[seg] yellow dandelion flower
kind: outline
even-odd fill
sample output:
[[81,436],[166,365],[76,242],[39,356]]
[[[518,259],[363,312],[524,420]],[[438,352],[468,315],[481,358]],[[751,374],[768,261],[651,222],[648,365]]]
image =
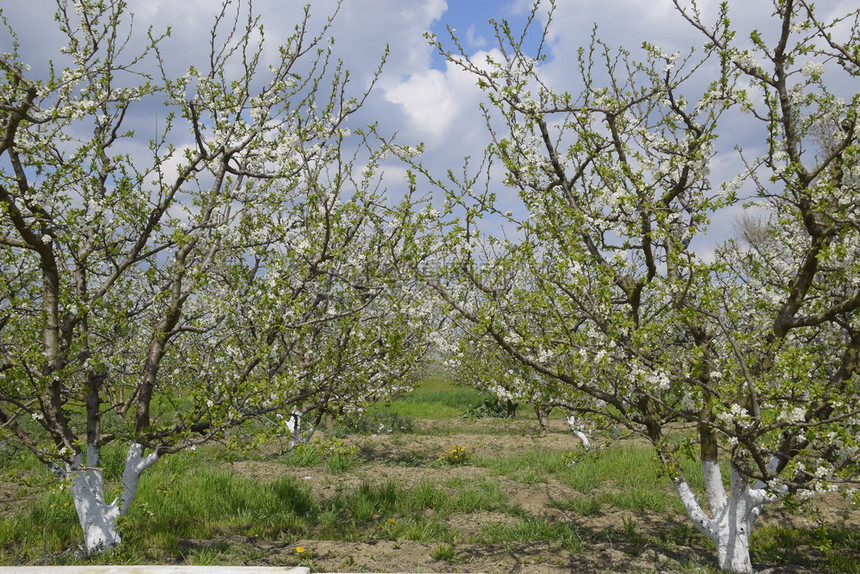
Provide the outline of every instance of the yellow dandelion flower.
[[305,552],[307,550],[299,545],[298,547],[296,547],[295,551],[300,554]]

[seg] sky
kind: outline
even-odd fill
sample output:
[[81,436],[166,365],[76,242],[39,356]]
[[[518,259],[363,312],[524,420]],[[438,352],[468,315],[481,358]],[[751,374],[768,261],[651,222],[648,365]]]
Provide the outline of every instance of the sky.
[[[358,89],[368,82],[387,46],[391,50],[380,80],[357,121],[378,121],[381,133],[396,134],[399,142],[412,145],[422,142],[426,146],[425,163],[439,170],[459,168],[465,156],[479,156],[487,142],[487,133],[477,107],[483,98],[473,79],[438,57],[423,35],[430,32],[446,40],[450,26],[469,53],[477,56],[493,47],[495,41],[489,19],[510,20],[515,30],[522,26],[531,4],[529,0],[343,0],[332,30],[336,57],[343,59]],[[576,49],[587,44],[594,25],[600,38],[615,46],[623,45],[636,53],[644,39],[660,46],[668,53],[702,45],[702,37],[674,11],[671,0],[559,0],[550,40],[548,61],[544,64],[544,76],[554,84],[575,90],[567,84],[574,75]],[[212,19],[220,0],[128,0],[138,34],[151,25],[156,31],[171,25],[173,33],[164,43],[164,52],[179,74],[189,64],[204,61]],[[55,56],[62,40],[53,31],[54,0],[0,0],[0,7],[19,38],[22,57],[36,69]],[[300,0],[254,0],[254,8],[260,15],[273,47],[278,39],[287,36],[299,18],[304,2]],[[731,0],[734,21],[749,28],[765,23],[771,11],[770,3],[762,0]],[[335,9],[336,0],[312,0],[311,11],[318,23]],[[391,165],[387,169],[386,183],[396,188],[404,173],[403,166]],[[822,1],[825,13],[832,10],[847,12],[851,3],[843,0]],[[715,13],[718,0],[699,0],[706,17]],[[742,129],[737,131],[729,145],[752,145]],[[729,220],[717,222],[724,236],[731,232]],[[731,170],[729,157],[719,157],[716,164]],[[0,41],[8,44],[8,34],[1,34]]]

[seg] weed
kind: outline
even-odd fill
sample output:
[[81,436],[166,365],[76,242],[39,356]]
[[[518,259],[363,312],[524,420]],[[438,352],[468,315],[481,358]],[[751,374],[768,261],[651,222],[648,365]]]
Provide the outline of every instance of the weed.
[[482,400],[486,396],[490,396],[471,388],[466,388],[441,378],[432,378],[423,382],[411,393],[391,403],[388,410],[401,416],[420,418],[446,419],[459,417],[463,412]]
[[624,515],[622,519],[623,530],[629,539],[639,539],[640,537],[637,531],[637,522],[633,517]]
[[225,554],[230,548],[229,544],[224,541],[220,541],[212,545],[196,548],[190,551],[185,560],[190,564],[195,565],[217,565],[225,563]]
[[477,465],[492,469],[496,475],[503,475],[526,484],[544,483],[550,478],[568,469],[564,456],[564,452],[560,451],[537,448],[528,453],[496,458],[482,458],[476,461]]
[[775,525],[768,525],[755,530],[751,538],[751,552],[754,559],[772,562],[782,562],[788,560],[796,564],[810,566],[822,560],[831,571],[860,574],[860,567],[855,558],[847,559],[849,553],[856,557],[860,549],[860,536],[853,530],[829,527],[821,525],[811,528],[798,529]]
[[466,447],[461,445],[454,445],[450,450],[440,455],[436,460],[454,466],[467,464],[472,458],[472,454],[468,452]]
[[670,546],[712,546],[713,544],[708,538],[703,535],[691,524],[677,524],[668,527],[662,530],[660,537],[663,542]]
[[501,401],[495,396],[485,396],[479,404],[470,408],[461,415],[462,418],[472,419],[492,417],[493,418],[508,418],[510,415],[507,405]]
[[601,494],[600,499],[602,503],[621,509],[637,512],[649,510],[658,512],[668,510],[671,506],[674,499],[670,493],[655,488],[653,485],[644,487],[640,486],[634,489],[624,490],[618,492],[606,493]]
[[313,571],[317,571],[313,553],[310,549],[302,546],[296,546],[294,550],[293,554],[297,561],[299,566],[303,566]]
[[441,490],[438,489],[434,482],[424,479],[411,489],[410,495],[403,500],[401,504],[401,511],[405,514],[417,512],[426,509],[438,510],[444,505],[446,498]]
[[421,543],[425,543],[436,542],[440,540],[449,540],[455,537],[457,533],[452,529],[435,518],[431,518],[403,524],[399,532],[400,536],[404,539]]
[[507,496],[502,492],[497,483],[487,480],[480,480],[456,491],[456,496],[447,499],[452,510],[464,513],[469,513],[481,510],[490,510],[500,507],[507,502]]
[[354,456],[339,454],[335,454],[326,458],[325,463],[326,469],[332,474],[342,474],[351,470],[357,466],[359,462],[357,458]]
[[332,474],[341,474],[354,468],[358,463],[357,457],[358,447],[346,445],[342,439],[337,437],[333,437],[325,441],[317,441],[296,445],[283,460],[284,465],[292,467],[312,467],[322,465]]
[[430,549],[430,557],[435,560],[449,562],[453,562],[459,559],[460,555],[451,544],[438,544]]
[[566,511],[571,511],[581,516],[592,516],[600,513],[604,505],[598,496],[578,496],[562,501],[553,501],[549,503],[551,507]]
[[[447,563],[464,559],[455,547],[468,536],[468,542],[514,548],[545,543],[565,551],[550,559],[540,553],[526,559],[562,565],[576,560],[567,553],[578,553],[593,540],[610,537],[634,554],[646,545],[658,555],[677,555],[692,548],[710,556],[713,544],[688,523],[680,524],[674,519],[683,515],[668,479],[661,476],[650,447],[620,441],[598,451],[537,448],[515,455],[500,449],[498,458],[475,455],[471,449],[490,450],[475,439],[442,454],[419,482],[379,481],[353,485],[344,479],[333,494],[316,498],[308,482],[286,475],[267,483],[232,472],[216,446],[167,456],[142,477],[137,500],[121,523],[123,547],[86,559],[74,550],[81,545],[80,527],[68,491],[50,491],[32,499],[24,509],[0,515],[0,564],[134,564],[183,562],[200,565],[262,563],[270,546],[240,542],[236,534],[285,546],[289,562],[313,568],[323,567],[312,551],[313,539],[363,543],[383,539],[398,545],[411,541],[424,545],[434,559]],[[758,563],[793,564],[820,571],[859,574],[860,536],[847,528],[762,526],[753,532],[752,559]],[[285,468],[314,466],[334,474],[354,471],[362,462],[355,447],[328,435],[327,440],[299,446],[281,460]],[[573,523],[545,520],[520,507],[512,507],[503,489],[558,481],[578,491],[549,504],[573,515]],[[0,445],[3,472],[32,486],[50,485],[53,477],[28,453]],[[464,409],[457,405],[473,391],[435,383],[420,387],[415,396],[455,416]],[[115,482],[123,460],[124,449],[108,447],[102,451],[107,477]],[[619,512],[624,518],[607,531],[588,530],[586,516]],[[504,420],[470,424],[454,422],[466,432],[512,433]],[[672,564],[673,569],[684,572],[717,572],[710,558]],[[422,468],[435,457],[432,449],[402,459]],[[694,462],[683,461],[685,472],[692,482],[701,481],[701,467]],[[482,527],[462,530],[454,526],[482,511]],[[357,556],[344,558],[342,569],[356,571],[367,568]],[[470,473],[446,471],[448,465],[468,464],[485,469]],[[437,438],[451,432],[447,419],[430,432]],[[404,444],[412,441],[407,435],[392,435],[385,444]],[[667,527],[654,529],[655,511],[664,515]],[[431,405],[406,396],[394,404]],[[662,563],[655,562],[653,571],[661,571]],[[379,417],[372,421],[396,420]]]
[[300,467],[310,467],[319,465],[323,459],[322,454],[316,445],[311,443],[304,443],[294,446],[293,448],[284,459],[285,465]]

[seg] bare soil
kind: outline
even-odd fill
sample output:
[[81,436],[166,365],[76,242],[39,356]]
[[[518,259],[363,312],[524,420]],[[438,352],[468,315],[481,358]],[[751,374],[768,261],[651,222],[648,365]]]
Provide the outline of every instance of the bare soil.
[[[332,475],[320,467],[287,469],[291,474],[310,483],[314,497],[326,498],[343,489],[366,482],[377,485],[392,479],[407,487],[426,479],[441,484],[455,477],[477,481],[485,477],[493,480],[508,497],[509,503],[534,517],[574,524],[583,542],[583,551],[574,554],[553,543],[473,544],[455,541],[456,558],[451,561],[434,560],[431,555],[434,544],[379,539],[367,542],[304,540],[285,545],[244,540],[240,542],[266,549],[267,555],[259,565],[297,564],[295,547],[306,548],[306,562],[319,572],[470,572],[535,574],[566,573],[666,573],[703,571],[695,565],[716,568],[713,551],[704,540],[694,536],[689,545],[642,543],[642,539],[658,539],[667,529],[689,526],[686,515],[668,516],[665,512],[641,513],[608,510],[585,516],[551,507],[551,501],[568,500],[579,493],[551,477],[540,483],[526,484],[493,474],[491,469],[472,466],[442,467],[430,464],[454,445],[466,445],[475,455],[487,457],[525,453],[536,448],[576,450],[582,447],[560,419],[551,421],[550,433],[539,434],[536,420],[521,419],[510,421],[483,419],[472,422],[458,419],[441,421],[416,421],[416,433],[349,437],[345,442],[359,446],[362,463],[350,473]],[[465,542],[478,536],[487,524],[516,522],[511,515],[500,511],[455,515],[447,520]],[[838,495],[819,500],[820,520],[845,529],[860,529],[860,512]],[[236,471],[266,482],[284,474],[281,463],[248,461],[234,464]],[[758,524],[809,525],[809,520],[775,505],[766,508]],[[819,572],[818,568],[759,562],[756,572],[789,574]],[[632,541],[625,534],[624,521],[634,521],[637,539]],[[821,552],[814,548],[793,550],[810,556]]]
[[[264,482],[290,474],[310,484],[314,496],[323,499],[365,482],[380,484],[393,480],[406,488],[427,479],[441,486],[457,476],[466,483],[487,478],[495,482],[513,506],[530,516],[573,525],[582,541],[582,551],[574,553],[554,542],[487,544],[471,544],[488,524],[513,524],[518,518],[500,510],[451,515],[445,523],[460,534],[451,543],[455,552],[452,560],[436,560],[430,555],[438,543],[424,544],[407,540],[379,540],[361,541],[303,539],[283,542],[233,535],[211,540],[180,540],[180,547],[185,555],[194,548],[228,547],[240,549],[248,566],[307,565],[317,572],[468,572],[533,574],[566,573],[680,573],[717,571],[713,551],[702,537],[692,536],[679,542],[676,537],[660,538],[670,529],[682,529],[690,525],[684,515],[671,516],[664,512],[634,512],[609,509],[586,516],[553,508],[550,503],[581,495],[568,486],[552,478],[528,484],[494,474],[491,469],[467,465],[450,467],[434,464],[438,456],[455,445],[464,445],[477,456],[490,457],[526,453],[537,448],[575,450],[582,447],[561,420],[552,420],[550,432],[540,436],[536,419],[521,418],[513,421],[486,419],[471,422],[464,420],[415,420],[415,433],[348,437],[345,444],[358,446],[361,463],[347,473],[331,474],[323,467],[287,468],[275,458],[276,444],[270,452],[260,452],[259,460],[246,460],[233,463],[234,471]],[[756,563],[756,572],[772,574],[792,574],[820,572],[824,554],[819,548],[789,548],[780,563]],[[818,500],[821,514],[815,519],[848,530],[860,530],[860,510],[836,495]],[[8,477],[0,481],[0,512],[15,511],[37,496],[37,487],[19,485]],[[767,506],[758,523],[802,527],[810,526],[809,517],[790,513],[779,505]],[[636,538],[626,535],[625,524],[635,524]],[[791,564],[793,556],[803,556],[802,566]]]

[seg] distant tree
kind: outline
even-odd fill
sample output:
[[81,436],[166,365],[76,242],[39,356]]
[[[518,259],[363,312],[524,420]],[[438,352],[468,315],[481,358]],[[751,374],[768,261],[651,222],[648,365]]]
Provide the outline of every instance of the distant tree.
[[[521,405],[527,405],[533,409],[537,418],[541,433],[548,433],[550,412],[556,407],[569,412],[575,411],[578,393],[513,358],[489,338],[476,339],[465,333],[458,339],[456,348],[450,349],[444,363],[451,376],[460,383],[491,394],[505,406],[507,416],[513,418]],[[575,418],[569,421],[574,430],[579,431]],[[584,443],[589,444],[586,437]]]
[[[426,345],[422,302],[413,300],[398,270],[400,233],[387,218],[379,188],[379,165],[388,145],[347,130],[346,121],[363,104],[366,92],[350,97],[348,75],[332,58],[329,20],[314,35],[308,10],[269,67],[265,32],[247,5],[225,1],[213,24],[207,64],[174,78],[167,73],[165,36],[136,34],[123,1],[57,0],[56,21],[67,43],[41,77],[20,59],[15,31],[8,27],[6,43],[17,51],[0,54],[0,161],[0,438],[24,446],[70,485],[88,553],[119,545],[118,519],[132,504],[141,474],[163,456],[215,439],[230,439],[229,430],[264,416],[301,441],[324,413],[355,409],[403,388],[403,375],[421,361]],[[118,499],[108,502],[99,452],[112,443],[128,450]],[[132,129],[136,109],[162,105],[155,134],[147,141]]]
[[[547,34],[514,33],[506,22],[495,24],[498,48],[474,61],[453,37],[453,50],[433,39],[442,56],[473,75],[490,100],[484,109],[492,143],[480,168],[440,177],[413,162],[413,186],[420,171],[447,196],[437,231],[441,239],[434,259],[416,267],[477,340],[491,339],[510,356],[553,382],[548,391],[579,395],[579,411],[599,415],[648,438],[672,480],[693,524],[714,542],[721,569],[751,573],[749,537],[765,502],[857,485],[860,450],[860,396],[857,371],[860,354],[860,191],[858,187],[858,117],[860,97],[855,91],[860,65],[857,10],[825,23],[805,0],[773,2],[773,25],[742,39],[724,2],[714,23],[705,22],[696,5],[677,2],[678,13],[705,36],[704,53],[669,54],[646,42],[640,60],[595,38],[569,62],[579,84],[575,93],[557,91],[541,73]],[[733,138],[722,131],[724,121],[742,112],[749,134],[761,134],[761,148],[742,150],[743,172],[718,183],[710,167],[721,138]],[[744,241],[731,241],[706,257],[701,250],[711,217],[722,211],[742,208],[748,200],[764,222]],[[679,462],[688,455],[701,461],[707,506],[700,503]],[[508,188],[519,193],[520,204],[507,212],[497,206],[499,162]],[[489,236],[480,220],[488,215],[506,221],[504,237]],[[729,469],[730,481],[724,483],[721,462]],[[528,26],[539,20],[537,3]]]

